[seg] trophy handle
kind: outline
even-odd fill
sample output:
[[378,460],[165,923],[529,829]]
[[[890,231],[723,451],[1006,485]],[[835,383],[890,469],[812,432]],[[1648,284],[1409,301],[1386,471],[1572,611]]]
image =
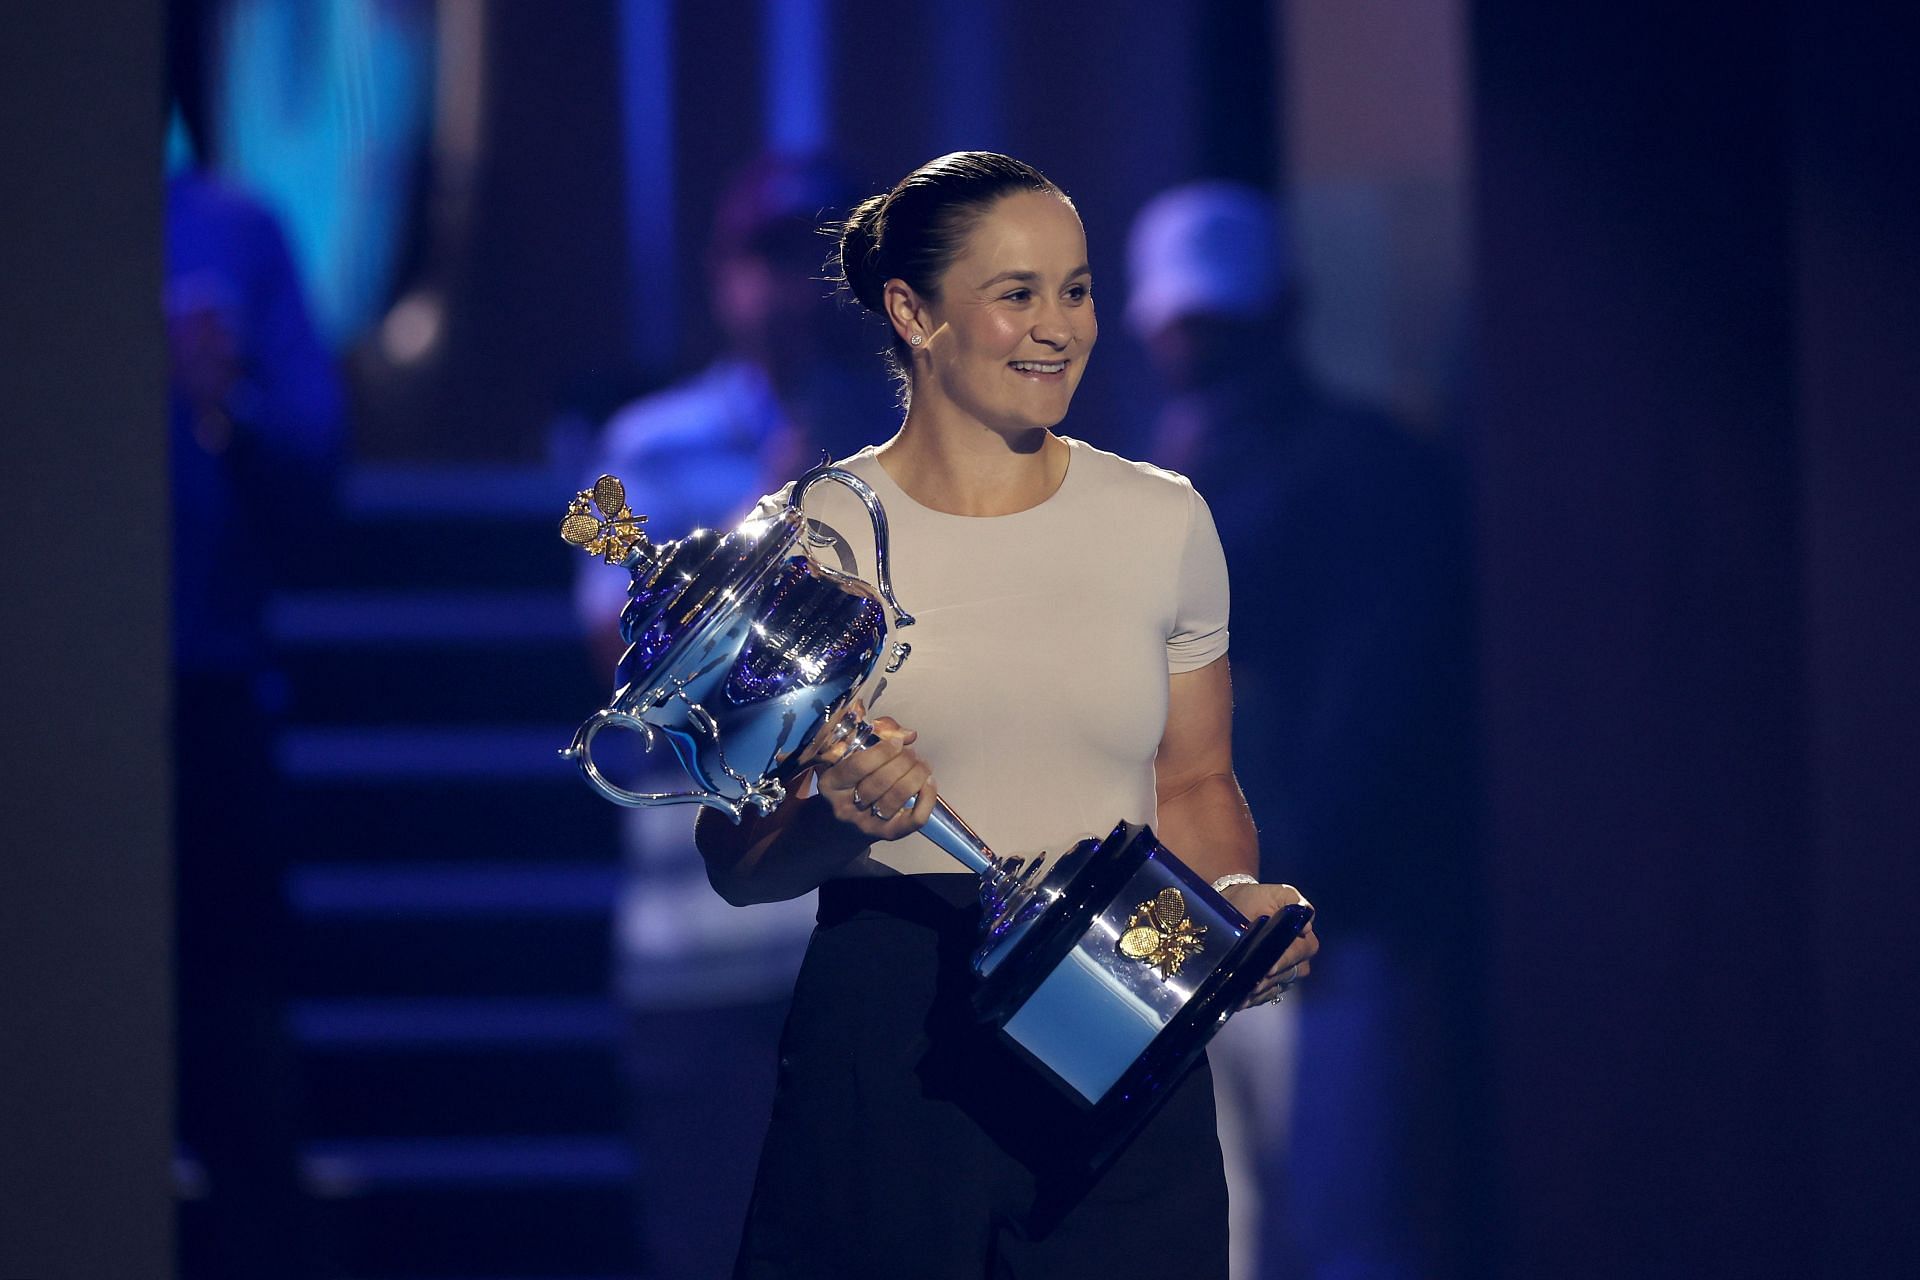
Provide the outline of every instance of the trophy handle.
[[838,482],[852,491],[866,507],[872,523],[876,546],[875,566],[879,593],[894,612],[893,626],[898,627],[912,626],[916,620],[900,606],[893,592],[890,579],[888,526],[884,508],[871,486],[849,471],[823,463],[806,473],[795,483],[789,506],[799,508],[806,492],[815,484],[824,481]]
[[737,823],[749,806],[761,814],[769,812],[785,798],[785,788],[779,781],[770,779],[758,786],[750,787],[743,799],[735,800],[704,788],[673,792],[637,792],[619,786],[601,772],[592,758],[592,741],[604,729],[616,727],[641,734],[649,750],[653,742],[653,729],[638,717],[614,707],[607,707],[597,712],[579,727],[571,744],[558,753],[579,767],[590,784],[606,798],[628,807],[650,807],[681,803],[698,803],[720,810]]

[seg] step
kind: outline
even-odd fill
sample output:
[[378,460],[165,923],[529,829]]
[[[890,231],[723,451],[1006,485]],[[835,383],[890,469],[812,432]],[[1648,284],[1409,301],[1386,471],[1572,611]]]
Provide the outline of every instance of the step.
[[365,656],[392,648],[420,649],[469,648],[497,651],[531,643],[579,643],[579,627],[568,591],[553,589],[472,589],[464,590],[313,590],[278,593],[267,604],[266,628],[273,642],[284,651],[343,647]]
[[292,992],[297,998],[484,997],[591,997],[605,994],[612,968],[611,917],[565,916],[540,918],[325,918],[303,921],[287,944]]
[[540,469],[486,466],[413,465],[358,465],[342,478],[338,524],[329,543],[326,569],[340,583],[361,587],[497,588],[505,586],[567,590],[581,555],[557,536],[573,488]]
[[581,639],[568,596],[556,591],[388,591],[285,592],[270,603],[270,625],[290,691],[289,720],[321,727],[362,725],[393,727],[410,722],[473,725],[550,721],[556,717],[582,719],[605,702],[612,685],[612,672],[598,670]]
[[504,1125],[519,1131],[571,1136],[601,1134],[620,1128],[623,1102],[619,1059],[610,1039],[587,1045],[561,1046],[538,1043],[404,1049],[390,1044],[373,1051],[317,1048],[304,1042],[301,1074],[304,1127],[316,1139],[343,1139],[404,1133],[421,1137],[477,1137],[497,1133]]
[[383,649],[317,648],[287,652],[278,661],[288,680],[287,720],[307,728],[367,727],[392,728],[414,723],[484,727],[490,724],[544,724],[583,720],[607,702],[613,685],[612,669],[599,673],[577,639],[562,643],[524,644],[509,648],[399,646]]
[[[546,862],[611,861],[617,857],[619,808],[596,795],[574,771],[564,768],[530,779],[447,778],[390,780],[380,785],[356,778],[310,778],[285,785],[280,801],[285,820],[274,833],[290,862]],[[695,812],[689,806],[686,820],[691,825]]]
[[487,863],[318,864],[294,867],[287,875],[288,901],[297,915],[308,918],[426,919],[542,916],[604,918],[612,912],[622,870],[612,863]]
[[546,468],[508,464],[410,463],[357,463],[342,476],[338,500],[344,519],[357,522],[388,520],[428,522],[479,518],[544,522],[557,527],[575,488]]
[[440,1151],[421,1139],[391,1143],[388,1151],[353,1152],[354,1144],[331,1144],[308,1160],[309,1178],[321,1194],[316,1213],[318,1231],[340,1275],[433,1280],[449,1277],[589,1277],[630,1275],[638,1270],[638,1236],[631,1166],[618,1139],[523,1139],[524,1155],[517,1159],[499,1144],[446,1143]]
[[301,1144],[301,1173],[310,1192],[320,1199],[337,1200],[395,1192],[626,1186],[636,1173],[631,1145],[623,1135],[603,1134],[492,1135],[473,1137],[392,1137],[314,1140]]
[[572,740],[575,724],[552,723],[457,726],[426,724],[363,726],[297,726],[282,730],[274,746],[279,777],[292,784],[332,783],[341,785],[456,781],[491,782],[561,781],[578,776],[576,768],[557,754]]
[[308,575],[302,587],[324,587],[331,583],[358,589],[425,588],[448,590],[533,589],[569,590],[583,555],[560,539],[557,528],[566,508],[564,500],[555,506],[550,519],[502,518],[483,513],[477,515],[400,513],[381,519],[352,518],[342,523],[333,534],[327,549],[326,578]]
[[362,1054],[451,1051],[467,1053],[489,1050],[605,1048],[616,1041],[622,1022],[621,1012],[605,997],[511,999],[494,997],[466,998],[312,999],[292,1002],[288,1009],[289,1031],[304,1049],[319,1053]]

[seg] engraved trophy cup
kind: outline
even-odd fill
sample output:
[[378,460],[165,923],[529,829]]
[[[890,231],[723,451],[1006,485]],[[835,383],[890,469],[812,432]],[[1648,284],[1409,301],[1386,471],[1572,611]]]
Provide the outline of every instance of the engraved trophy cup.
[[[848,471],[822,464],[797,480],[783,509],[751,518],[726,534],[702,529],[661,545],[647,539],[618,479],[607,475],[573,500],[560,528],[565,540],[632,574],[620,628],[628,647],[618,664],[612,701],[585,721],[563,752],[602,795],[625,806],[702,803],[733,818],[772,811],[786,796],[781,774],[829,720],[841,716],[878,666],[896,672],[911,650],[893,636],[914,623],[892,594],[885,511],[869,485]],[[1125,823],[1056,857],[1023,858],[994,854],[941,799],[922,833],[980,878],[984,933],[974,956],[976,1011],[1083,1108],[1114,1144],[1142,1120],[1312,917],[1303,905],[1251,922],[1156,840],[1150,828]],[[824,481],[846,486],[872,518],[876,585],[821,565],[801,505],[808,490]],[[615,728],[640,734],[648,750],[669,749],[690,785],[679,791],[637,792],[616,785],[594,762],[596,735]]]

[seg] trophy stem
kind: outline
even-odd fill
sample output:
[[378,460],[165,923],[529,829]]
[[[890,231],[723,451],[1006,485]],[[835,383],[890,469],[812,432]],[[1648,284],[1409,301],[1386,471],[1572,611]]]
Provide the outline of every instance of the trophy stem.
[[922,831],[924,836],[982,878],[982,900],[999,901],[1012,886],[1013,877],[1002,862],[970,827],[942,800],[937,800],[933,812]]

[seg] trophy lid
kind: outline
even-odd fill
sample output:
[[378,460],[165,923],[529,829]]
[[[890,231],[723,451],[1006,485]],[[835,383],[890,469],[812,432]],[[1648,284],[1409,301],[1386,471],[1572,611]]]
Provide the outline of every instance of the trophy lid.
[[747,602],[760,577],[785,559],[799,536],[805,519],[793,504],[773,514],[747,520],[725,535],[700,528],[675,541],[653,544],[639,528],[647,517],[631,512],[622,482],[605,474],[591,488],[576,495],[560,528],[567,542],[631,571],[630,597],[621,614],[621,632],[630,647],[620,664],[616,684],[623,690],[637,683],[646,683],[708,623],[731,616],[734,608]]

